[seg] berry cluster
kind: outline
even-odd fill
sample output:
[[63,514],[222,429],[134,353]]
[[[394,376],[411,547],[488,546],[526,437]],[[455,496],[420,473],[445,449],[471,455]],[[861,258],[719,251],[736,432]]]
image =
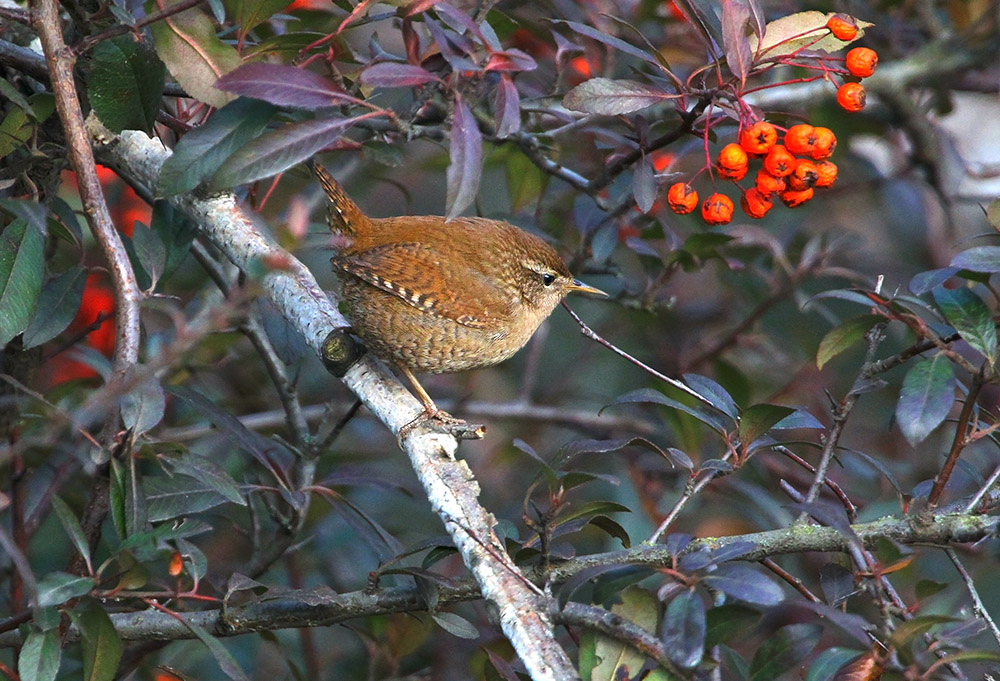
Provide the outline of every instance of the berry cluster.
[[[741,191],[740,206],[747,216],[758,219],[770,212],[776,198],[790,208],[795,208],[812,199],[816,188],[832,187],[837,175],[837,166],[829,160],[837,144],[836,136],[830,129],[806,124],[793,125],[786,130],[780,144],[778,128],[766,121],[760,121],[742,128],[737,142],[726,144],[718,154],[714,168],[719,177],[732,181]],[[709,225],[728,224],[733,218],[734,204],[729,197],[717,192],[710,195],[701,205],[701,218]],[[849,50],[845,59],[846,70],[838,73],[863,78],[873,75],[878,60],[877,55],[872,49],[860,47]],[[677,182],[670,187],[667,194],[668,205],[675,214],[688,214],[694,212],[700,203],[698,193],[688,182]],[[838,88],[837,100],[841,107],[850,112],[860,111],[865,105],[865,91],[860,82],[847,82]],[[826,27],[838,40],[849,41],[857,38],[858,28],[853,18],[835,14],[827,22]],[[738,183],[748,175],[750,161],[760,158],[761,166],[755,173],[753,187],[745,188]]]
[[[849,74],[862,79],[871,76],[874,72],[878,62],[878,56],[874,50],[862,47],[850,49],[845,58],[845,65]],[[837,94],[837,103],[848,112],[857,112],[864,108],[866,101],[866,92],[864,86],[858,82],[847,82],[839,87]],[[853,18],[835,14],[828,19],[827,26],[835,37],[844,41],[854,40],[858,34],[858,28]]]
[[[719,175],[736,183],[746,177],[751,159],[760,159],[762,163],[755,176],[753,187],[742,191],[740,203],[742,209],[751,218],[762,218],[773,206],[773,200],[776,196],[788,207],[794,208],[811,199],[815,188],[825,188],[832,185],[837,175],[837,166],[828,160],[836,146],[836,137],[829,128],[800,124],[790,127],[785,133],[782,144],[778,144],[778,131],[770,122],[760,121],[742,130],[739,143],[726,144],[718,155],[716,168]],[[721,193],[714,193],[702,203],[701,213],[703,220],[710,225],[726,224],[731,221],[734,209],[733,201]],[[668,204],[676,214],[692,213],[698,205],[698,193],[687,183],[677,182],[668,189]]]

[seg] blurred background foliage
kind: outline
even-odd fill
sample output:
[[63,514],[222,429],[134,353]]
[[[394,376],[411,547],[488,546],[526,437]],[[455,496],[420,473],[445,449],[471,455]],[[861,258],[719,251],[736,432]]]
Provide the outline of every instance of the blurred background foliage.
[[[211,278],[212,246],[185,258],[194,232],[162,203],[152,206],[108,169],[100,172],[107,200],[141,270],[162,274],[143,303],[142,362],[157,366],[153,388],[138,378],[133,394],[146,405],[162,402],[161,419],[110,457],[90,441],[115,414],[122,396],[101,392],[114,344],[114,298],[100,250],[86,229],[53,121],[37,111],[30,137],[4,150],[2,196],[46,205],[45,272],[75,274],[58,314],[74,318],[58,336],[32,351],[16,338],[4,350],[1,524],[57,607],[86,614],[95,602],[112,613],[148,607],[141,598],[156,598],[175,611],[206,607],[184,591],[222,599],[233,573],[247,574],[272,590],[328,587],[340,593],[457,580],[467,574],[446,538],[393,436],[330,376],[270,303],[235,285],[222,297]],[[767,120],[828,126],[837,134],[838,183],[803,207],[709,229],[697,215],[675,216],[663,200],[667,185],[682,180],[710,192],[702,139],[689,134],[648,154],[657,174],[658,199],[645,214],[635,207],[633,164],[591,195],[538,167],[515,139],[486,135],[478,193],[468,212],[505,219],[552,240],[580,278],[613,294],[610,300],[569,300],[586,323],[610,342],[668,376],[694,374],[715,380],[742,410],[760,403],[790,406],[814,417],[807,427],[770,433],[813,464],[867,356],[862,335],[819,368],[816,351],[830,330],[850,318],[888,311],[875,359],[891,357],[915,345],[914,333],[887,304],[827,294],[850,289],[907,297],[914,275],[946,267],[967,246],[993,244],[999,224],[983,210],[1000,192],[996,2],[760,2],[768,21],[803,10],[841,11],[873,23],[862,40],[898,78],[873,79],[868,108],[854,115],[837,108],[830,83],[787,83],[759,95]],[[647,540],[695,481],[723,472],[691,497],[668,529],[674,541],[779,529],[794,523],[814,475],[767,445],[745,459],[699,467],[732,454],[726,440],[697,417],[633,394],[651,388],[685,401],[658,380],[582,335],[571,317],[559,309],[525,349],[502,366],[454,376],[427,377],[423,384],[448,412],[490,425],[487,438],[461,447],[514,557],[529,565],[625,548]],[[242,60],[264,52],[273,64],[315,57],[317,69],[407,123],[400,127],[358,124],[317,156],[372,216],[446,213],[450,89],[359,88],[356,76],[379,54],[406,55],[399,3],[376,5],[316,0],[270,3],[233,0],[199,15]],[[634,78],[651,70],[601,42],[567,30],[558,21],[578,22],[637,44],[632,24],[682,78],[711,60],[704,38],[684,14],[714,13],[714,3],[620,2],[552,2],[459,6],[468,16],[485,16],[503,46],[523,51],[538,67],[516,74],[523,129],[544,157],[591,179],[642,140],[679,128],[680,119],[670,106],[618,117],[567,116],[558,99],[591,77]],[[438,611],[358,617],[337,626],[271,631],[224,641],[232,659],[201,641],[128,642],[120,670],[128,679],[203,679],[248,678],[511,678],[512,652],[480,600]],[[829,678],[860,654],[869,664],[883,649],[796,607],[808,598],[760,567],[734,589],[687,589],[701,572],[675,569],[606,572],[573,586],[572,600],[612,605],[636,619],[651,612],[652,629],[682,655],[669,630],[687,593],[710,620],[695,649],[699,678]],[[866,387],[845,424],[831,473],[865,522],[921,506],[949,451],[972,376],[956,363],[958,398],[915,446],[902,434],[899,407],[903,378],[915,361],[908,358]],[[926,621],[937,637],[922,643],[916,629],[883,660],[888,678],[979,678],[996,670],[996,643],[972,612],[968,591],[944,551],[882,542],[873,552],[911,616],[948,615],[955,621]],[[245,196],[278,241],[312,270],[323,287],[334,290],[322,192],[301,166],[251,185]],[[774,562],[827,604],[862,618],[882,643],[901,620],[894,607],[865,590],[870,578],[839,554],[776,555]],[[968,498],[1000,464],[992,427],[999,393],[990,367],[973,416],[985,435],[965,448],[942,501]],[[83,517],[99,477],[110,477],[110,509],[91,559],[103,572],[84,586],[53,575],[84,574],[69,517]],[[58,629],[29,602],[9,555],[0,561],[0,610],[5,635]],[[156,132],[170,147],[211,114],[196,98],[155,97]],[[253,323],[262,328],[310,424],[308,439],[291,427],[261,351],[246,331]],[[995,540],[959,548],[989,614],[1000,612]],[[76,6],[67,34],[80,41],[142,12],[134,3]],[[15,61],[6,60],[3,131],[17,130],[18,97],[38,97]],[[585,656],[611,657],[605,642],[573,627],[565,639],[591,678],[617,678],[605,666],[587,667]],[[993,318],[998,303],[987,270],[948,278],[948,289],[972,287]],[[488,125],[496,74],[479,74],[462,94]],[[933,648],[994,651],[952,668],[936,665]],[[68,644],[58,678],[79,678],[86,653]],[[926,292],[924,318],[945,339],[953,330]],[[782,591],[780,599],[754,602],[748,591],[755,578]],[[736,121],[713,123],[712,149],[736,136]],[[0,649],[0,676],[14,679],[15,649]],[[983,354],[957,339],[951,352],[979,366]],[[964,66],[950,70],[933,49],[960,53]],[[146,39],[179,82],[165,43]],[[954,396],[955,384],[943,380],[927,390]],[[555,533],[542,556],[535,531]],[[5,202],[6,236],[19,209]],[[305,120],[301,112],[284,113],[283,123]],[[306,492],[302,468],[316,465]],[[42,667],[19,678],[47,678]]]

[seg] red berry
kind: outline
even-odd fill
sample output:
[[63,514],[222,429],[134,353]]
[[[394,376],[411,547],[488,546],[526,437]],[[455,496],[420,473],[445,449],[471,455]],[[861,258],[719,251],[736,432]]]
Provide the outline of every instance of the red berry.
[[848,70],[852,75],[862,78],[870,77],[874,72],[878,62],[878,57],[876,52],[868,48],[858,47],[850,50],[846,56],[845,63]]
[[698,203],[698,194],[690,185],[686,183],[679,182],[672,185],[668,190],[667,198],[670,209],[677,214],[688,214],[694,211]]
[[850,82],[843,85],[838,89],[837,98],[838,104],[844,109],[849,112],[856,112],[860,111],[864,108],[866,101],[866,92],[863,86],[859,83]]
[[715,193],[708,197],[703,204],[701,211],[702,217],[707,224],[714,225],[719,225],[728,224],[732,219],[734,208],[734,204],[730,198],[720,193]]

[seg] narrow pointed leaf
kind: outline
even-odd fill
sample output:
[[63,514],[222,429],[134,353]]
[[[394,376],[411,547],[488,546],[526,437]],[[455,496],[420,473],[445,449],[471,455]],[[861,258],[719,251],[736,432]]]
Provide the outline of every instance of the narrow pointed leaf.
[[574,111],[604,115],[618,115],[632,113],[656,104],[672,96],[656,87],[635,81],[622,79],[617,80],[598,77],[585,81],[568,92],[563,99],[563,106]]
[[110,681],[115,678],[122,653],[122,643],[107,612],[95,601],[88,599],[83,609],[75,619],[80,632],[83,657],[83,681]]
[[262,100],[277,106],[313,110],[332,106],[344,101],[354,101],[353,97],[348,96],[339,85],[321,75],[305,69],[279,64],[263,62],[252,62],[241,66],[220,77],[214,86],[218,89],[235,94]]
[[821,370],[829,360],[845,351],[863,338],[873,326],[882,319],[874,315],[865,315],[846,320],[829,331],[820,342],[817,352],[816,365]]
[[219,110],[203,125],[189,132],[181,138],[173,153],[163,164],[158,181],[157,194],[161,197],[167,197],[192,190],[218,170],[229,157],[261,133],[277,110],[273,105],[253,99],[240,98]]
[[44,274],[44,236],[39,229],[21,219],[16,219],[4,229],[0,237],[0,311],[0,348],[27,328],[36,308]]
[[60,635],[58,629],[50,629],[43,632],[33,631],[28,634],[18,657],[18,675],[22,681],[54,681],[58,672],[61,659]]
[[475,199],[479,186],[482,168],[482,137],[474,116],[467,104],[460,98],[456,100],[450,135],[450,161],[447,171],[447,208],[446,213],[449,220],[460,215]]
[[52,496],[52,506],[62,525],[74,546],[83,558],[89,571],[92,571],[90,548],[79,521],[77,517],[65,502],[57,496]]
[[410,87],[440,80],[437,76],[423,68],[413,64],[394,62],[380,62],[367,67],[361,72],[360,79],[363,84],[375,87]]
[[210,186],[213,190],[222,190],[277,174],[309,158],[341,137],[354,124],[354,119],[330,118],[321,118],[290,124],[260,137],[236,151],[211,179]]
[[750,21],[750,12],[747,6],[740,0],[722,0],[722,27],[723,45],[727,64],[732,72],[739,80],[742,88],[752,67],[752,55],[747,34],[747,28]]

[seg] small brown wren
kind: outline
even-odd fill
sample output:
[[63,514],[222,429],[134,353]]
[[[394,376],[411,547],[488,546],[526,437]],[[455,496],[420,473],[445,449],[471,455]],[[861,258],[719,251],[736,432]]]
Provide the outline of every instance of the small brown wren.
[[446,373],[493,365],[514,355],[570,291],[606,295],[602,291],[577,281],[551,245],[505,221],[465,216],[448,221],[442,216],[417,216],[369,218],[326,170],[317,164],[313,168],[329,200],[328,218],[331,231],[338,237],[338,253],[330,260],[340,281],[342,298],[354,332],[376,356],[394,363],[412,383],[430,417],[448,421],[451,417],[439,410],[414,377],[413,372]]

